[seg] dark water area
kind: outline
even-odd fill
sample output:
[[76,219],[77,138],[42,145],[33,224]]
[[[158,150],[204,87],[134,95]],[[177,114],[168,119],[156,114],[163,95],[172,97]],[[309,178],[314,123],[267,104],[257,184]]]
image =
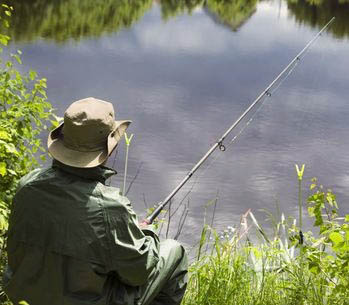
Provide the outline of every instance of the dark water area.
[[[277,213],[277,207],[288,216],[297,216],[297,179],[294,164],[305,164],[304,194],[314,176],[326,187],[331,188],[336,194],[343,213],[349,213],[349,136],[349,1],[296,1],[219,0],[196,1],[150,1],[31,0],[21,1],[10,1],[15,8],[10,35],[14,38],[10,48],[23,50],[23,70],[34,69],[48,79],[48,96],[60,116],[73,100],[91,96],[107,100],[115,105],[117,118],[134,120],[128,132],[134,134],[130,150],[128,183],[137,175],[128,196],[138,214],[144,215],[146,204],[150,206],[162,200],[182,179],[192,167],[289,62],[334,15],[337,20],[314,45],[293,72],[255,114],[249,125],[232,145],[224,152],[218,151],[210,158],[177,196],[171,208],[172,213],[185,196],[183,203],[171,221],[168,234],[171,238],[176,234],[184,206],[189,203],[188,214],[179,240],[191,245],[196,243],[206,215],[206,222],[210,222],[213,206],[204,206],[218,195],[214,225],[219,231],[238,224],[241,214],[250,208],[263,224],[266,217],[261,208]],[[121,143],[115,166],[120,174],[112,180],[112,185],[121,186],[124,168],[124,144]]]

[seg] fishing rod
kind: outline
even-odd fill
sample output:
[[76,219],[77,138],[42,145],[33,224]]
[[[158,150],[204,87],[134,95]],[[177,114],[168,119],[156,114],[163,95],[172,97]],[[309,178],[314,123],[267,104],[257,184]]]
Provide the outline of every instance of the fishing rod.
[[157,205],[152,214],[147,217],[143,222],[147,224],[151,224],[153,222],[163,209],[190,178],[218,147],[221,151],[226,151],[223,142],[229,134],[243,119],[254,107],[259,102],[261,101],[264,96],[271,96],[270,90],[277,82],[289,69],[292,65],[300,60],[302,56],[319,37],[328,27],[334,21],[335,17],[333,17],[315,36],[294,58],[282,71],[270,84],[253,102],[245,111],[226,131],[216,142],[200,160],[194,166],[188,173],[185,177],[165,199]]

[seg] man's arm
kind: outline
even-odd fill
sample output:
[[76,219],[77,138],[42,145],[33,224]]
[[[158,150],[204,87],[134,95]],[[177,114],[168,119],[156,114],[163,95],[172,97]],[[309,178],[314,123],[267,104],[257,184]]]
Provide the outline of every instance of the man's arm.
[[139,286],[145,284],[151,275],[155,272],[157,264],[159,260],[159,237],[154,233],[150,234],[143,232],[138,223],[137,217],[133,210],[129,201],[126,197],[118,195],[115,188],[109,188],[103,191],[103,197],[104,216],[106,227],[106,236],[109,247],[108,251],[110,260],[109,271],[113,271],[117,273],[120,280],[126,284],[133,286]]

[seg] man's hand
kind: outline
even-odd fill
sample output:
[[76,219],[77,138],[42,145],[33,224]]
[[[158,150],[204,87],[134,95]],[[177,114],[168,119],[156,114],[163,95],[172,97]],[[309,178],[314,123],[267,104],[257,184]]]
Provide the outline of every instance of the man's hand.
[[143,221],[139,222],[139,227],[142,229],[146,229],[150,223],[146,220],[141,220]]

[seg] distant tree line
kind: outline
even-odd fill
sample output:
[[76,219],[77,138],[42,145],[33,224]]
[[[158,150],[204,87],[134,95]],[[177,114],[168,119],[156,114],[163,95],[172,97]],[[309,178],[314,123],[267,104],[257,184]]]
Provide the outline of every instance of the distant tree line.
[[[11,27],[8,34],[14,41],[29,42],[41,38],[58,42],[65,42],[71,39],[77,41],[82,38],[91,37],[97,37],[103,34],[117,32],[124,28],[128,28],[140,20],[153,4],[153,0],[103,0],[99,1],[85,0],[6,0],[14,7],[15,12],[11,21]],[[161,7],[161,11],[163,20],[167,20],[171,18],[184,13],[191,14],[195,8],[204,8],[215,20],[229,27],[234,30],[241,24],[251,16],[256,9],[257,0],[161,0],[159,3]]]
[[331,18],[335,16],[336,18],[335,22],[331,26],[328,31],[336,37],[340,38],[349,37],[349,0],[287,0],[289,10],[295,18],[297,22],[319,28],[326,24]]
[[11,26],[9,34],[14,41],[32,41],[41,38],[62,42],[72,39],[77,41],[84,37],[98,37],[106,33],[112,33],[131,26],[143,17],[144,13],[152,6],[152,0],[136,0],[132,1],[128,0],[103,0],[99,1],[89,0],[11,0],[10,3],[14,8],[14,13],[11,22]]
[[[85,0],[4,0],[14,7],[15,12],[11,21],[12,25],[8,33],[14,41],[28,42],[41,38],[58,42],[65,42],[71,39],[77,41],[82,38],[97,37],[107,33],[114,33],[130,27],[141,19],[147,11],[151,9],[154,0],[103,0],[99,1]],[[263,0],[158,0],[163,20],[167,20],[181,14],[192,14],[195,9],[202,8],[216,22],[224,25],[235,31],[247,20],[253,15],[257,8],[258,2]],[[315,27],[322,27],[331,17],[336,16],[336,22],[328,29],[335,37],[349,37],[349,0],[285,0],[291,13],[299,23],[303,23]]]

